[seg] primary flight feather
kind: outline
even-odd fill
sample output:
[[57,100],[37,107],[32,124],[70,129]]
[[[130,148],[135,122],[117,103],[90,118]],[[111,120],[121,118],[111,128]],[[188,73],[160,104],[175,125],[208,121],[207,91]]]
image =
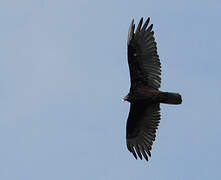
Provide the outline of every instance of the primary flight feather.
[[135,31],[135,25],[133,19],[129,27],[127,44],[128,48],[128,61],[130,73],[130,77],[131,85],[128,95],[123,98],[124,101],[130,102],[130,110],[127,122],[126,130],[126,134],[127,148],[134,156],[137,160],[137,155],[141,159],[144,157],[147,161],[149,156],[151,156],[151,150],[153,142],[156,136],[156,131],[158,127],[160,119],[160,103],[173,104],[181,104],[182,100],[181,95],[177,93],[163,92],[159,90],[161,83],[161,65],[159,57],[157,52],[157,48],[154,36],[153,25],[149,25],[150,18],[149,17],[143,25],[143,19],[142,17]]

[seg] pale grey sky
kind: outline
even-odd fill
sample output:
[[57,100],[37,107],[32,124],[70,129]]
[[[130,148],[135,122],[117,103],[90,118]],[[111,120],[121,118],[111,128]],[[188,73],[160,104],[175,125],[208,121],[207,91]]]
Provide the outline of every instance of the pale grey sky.
[[[0,180],[74,180],[105,180],[120,179],[135,180],[139,179],[158,180],[183,180],[192,179],[197,180],[220,179],[221,156],[220,129],[221,124],[219,115],[221,104],[220,65],[221,2],[208,0],[164,1],[119,1],[83,0],[79,1],[63,0],[42,0],[38,1],[30,0],[9,0],[0,2],[0,20],[1,24],[0,35],[0,128]],[[152,156],[149,162],[137,160],[128,152],[125,143],[125,128],[129,107],[129,103],[122,103],[121,98],[129,91],[129,76],[126,52],[126,43],[128,27],[132,19],[137,23],[142,15],[145,18],[150,17],[153,24],[162,66],[162,90],[172,91],[181,93],[183,97],[183,104],[179,106],[161,105],[162,118],[152,152]]]

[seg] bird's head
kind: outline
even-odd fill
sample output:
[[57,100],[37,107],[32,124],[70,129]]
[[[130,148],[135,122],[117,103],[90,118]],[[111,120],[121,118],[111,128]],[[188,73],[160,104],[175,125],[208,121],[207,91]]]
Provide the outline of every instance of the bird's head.
[[122,99],[123,102],[128,101],[129,97],[129,95],[127,95],[123,98]]

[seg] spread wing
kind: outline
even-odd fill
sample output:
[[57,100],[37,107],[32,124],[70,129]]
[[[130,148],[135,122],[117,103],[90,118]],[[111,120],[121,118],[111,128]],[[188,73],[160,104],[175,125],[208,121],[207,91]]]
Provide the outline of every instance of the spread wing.
[[130,152],[133,153],[134,156],[137,160],[137,154],[142,160],[142,155],[148,162],[148,158],[147,153],[150,157],[151,155],[150,150],[156,135],[156,130],[157,130],[160,119],[160,105],[159,103],[155,104],[135,103],[131,103],[130,110],[127,122],[126,133],[127,147]]
[[148,27],[149,22],[150,18],[147,19],[143,26],[142,25],[143,19],[142,17],[137,27],[136,32],[134,32],[135,28],[134,20],[131,22],[128,33],[128,43],[127,41],[128,49],[128,62],[130,71],[131,87],[132,89],[138,86],[147,86],[156,89],[160,88],[161,80],[161,65],[158,54],[157,53],[157,48],[154,36],[154,31],[152,31],[153,24],[152,26],[152,24]]

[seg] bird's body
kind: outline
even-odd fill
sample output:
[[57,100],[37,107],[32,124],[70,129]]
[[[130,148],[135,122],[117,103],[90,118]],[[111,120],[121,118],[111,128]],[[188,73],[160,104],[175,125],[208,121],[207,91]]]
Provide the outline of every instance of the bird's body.
[[175,104],[181,104],[182,100],[180,95],[177,93],[164,92],[147,87],[139,88],[139,87],[129,93],[128,95],[123,98],[125,100],[131,103],[135,102],[133,103],[144,101],[150,103],[158,103]]
[[151,150],[153,142],[155,139],[156,134],[156,130],[159,124],[160,116],[160,103],[175,104],[181,104],[182,100],[180,94],[176,93],[163,92],[159,90],[161,82],[161,64],[157,53],[157,49],[155,40],[152,29],[153,25],[151,24],[147,29],[150,19],[148,18],[142,27],[143,19],[142,17],[137,27],[136,32],[133,31],[135,30],[134,19],[129,27],[128,38],[128,61],[130,72],[131,86],[128,95],[123,98],[124,101],[127,101],[131,103],[127,124],[126,134],[128,150],[137,158],[137,154],[141,160],[143,156],[147,161],[148,159],[147,153],[151,157],[150,149]]

